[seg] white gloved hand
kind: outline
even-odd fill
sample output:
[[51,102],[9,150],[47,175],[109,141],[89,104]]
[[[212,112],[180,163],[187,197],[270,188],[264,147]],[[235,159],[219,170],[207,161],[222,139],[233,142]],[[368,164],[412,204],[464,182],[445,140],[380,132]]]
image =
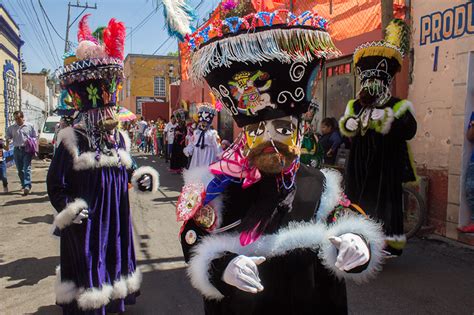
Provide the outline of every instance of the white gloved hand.
[[334,236],[328,237],[331,242],[339,251],[335,265],[339,270],[344,271],[348,271],[357,267],[363,265],[369,261],[370,257],[370,253],[367,244],[363,241],[361,237],[355,234],[351,233],[347,233],[338,237]]
[[264,288],[261,283],[257,266],[264,262],[266,260],[265,257],[248,257],[243,255],[239,255],[230,261],[225,270],[221,279],[228,284],[234,286],[243,291],[249,292],[254,294],[259,292],[263,290]]
[[77,215],[75,219],[73,221],[74,224],[81,224],[83,219],[87,219],[89,217],[88,214],[88,210],[86,209],[82,209]]
[[151,176],[147,175],[143,175],[139,181],[140,186],[141,186],[146,190],[150,190],[151,182]]
[[359,121],[356,119],[352,117],[351,117],[349,118],[348,118],[345,124],[346,129],[350,131],[356,131],[358,129],[359,125]]
[[374,120],[378,121],[383,120],[383,119],[385,116],[385,111],[383,109],[379,109],[375,108],[377,109],[373,109],[371,115],[371,119]]

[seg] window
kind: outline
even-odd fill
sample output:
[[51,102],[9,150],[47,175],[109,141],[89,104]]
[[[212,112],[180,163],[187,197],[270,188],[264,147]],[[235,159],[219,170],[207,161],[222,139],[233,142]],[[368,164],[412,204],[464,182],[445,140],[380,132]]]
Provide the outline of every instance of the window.
[[13,71],[10,70],[5,73],[5,93],[6,91],[5,97],[6,103],[5,110],[7,122],[6,126],[9,126],[15,123],[13,113],[17,110],[19,110],[18,102],[17,85],[17,79]]
[[154,96],[161,97],[166,97],[165,82],[165,78],[163,77],[155,77],[154,80]]
[[142,115],[142,104],[141,102],[137,102],[136,105],[136,114],[138,115]]

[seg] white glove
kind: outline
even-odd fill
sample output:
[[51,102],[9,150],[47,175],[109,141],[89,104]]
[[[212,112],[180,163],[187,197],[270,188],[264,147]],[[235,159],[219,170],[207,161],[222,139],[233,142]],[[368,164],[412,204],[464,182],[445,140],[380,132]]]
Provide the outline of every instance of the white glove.
[[88,217],[88,210],[86,209],[82,209],[77,215],[75,219],[73,221],[74,224],[81,224],[83,219],[87,219]]
[[140,186],[142,186],[145,190],[149,190],[151,185],[151,176],[147,175],[143,175],[139,181]]
[[348,271],[357,267],[363,265],[369,261],[370,257],[369,249],[367,245],[360,236],[352,233],[347,233],[338,237],[334,236],[328,237],[331,242],[339,251],[335,265],[339,270],[344,271]]
[[229,262],[222,276],[222,280],[228,284],[234,286],[243,291],[249,292],[254,294],[259,292],[263,290],[264,288],[261,283],[259,276],[257,265],[262,263],[267,259],[264,257],[248,257],[243,255],[239,255]]
[[348,129],[350,131],[356,131],[358,129],[359,125],[359,121],[356,119],[351,117],[349,118],[348,118],[345,124],[346,129]]
[[373,109],[372,113],[371,114],[371,119],[374,120],[378,121],[383,119],[385,116],[385,111],[382,109]]

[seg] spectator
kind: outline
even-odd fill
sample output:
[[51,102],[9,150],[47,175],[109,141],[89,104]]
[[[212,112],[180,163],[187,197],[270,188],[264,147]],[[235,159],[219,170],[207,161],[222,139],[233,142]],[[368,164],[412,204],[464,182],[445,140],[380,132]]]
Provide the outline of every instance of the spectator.
[[221,150],[223,151],[227,150],[230,146],[231,145],[230,141],[229,141],[225,139],[221,141]]
[[165,121],[160,117],[159,117],[156,124],[156,129],[157,155],[161,157],[165,156],[164,155],[164,140],[163,138],[165,125]]
[[12,114],[14,115],[15,123],[7,128],[6,141],[13,140],[14,152],[14,159],[18,172],[24,196],[28,195],[31,189],[31,161],[34,154],[26,152],[25,147],[28,138],[36,138],[37,134],[32,125],[24,121],[24,115],[22,111],[16,111]]
[[322,135],[319,140],[319,144],[320,144],[324,152],[324,163],[332,165],[335,164],[335,161],[338,149],[342,142],[342,139],[337,127],[337,120],[334,118],[324,118],[321,123],[321,131]]
[[186,168],[188,162],[187,158],[183,152],[185,145],[185,138],[187,133],[186,124],[184,120],[179,120],[179,122],[174,129],[173,133],[174,137],[172,146],[171,150],[170,167],[170,171],[176,173],[180,174],[185,166]]
[[[470,221],[468,225],[458,228],[460,232],[467,233],[474,233],[474,150],[471,154],[470,161],[466,172],[465,185],[466,200],[470,211],[471,212]],[[472,112],[466,136],[470,142],[474,142],[474,112]]]
[[4,135],[0,134],[0,178],[2,182],[3,186],[3,191],[4,193],[8,193],[8,185],[6,169],[6,159],[4,156],[4,151],[8,151],[8,145],[3,136]]
[[143,151],[145,151],[146,145],[145,130],[148,126],[148,124],[145,120],[143,116],[142,116],[137,124],[137,128],[138,138],[140,142],[138,147],[138,151],[140,151],[140,149]]
[[171,158],[173,146],[174,138],[175,134],[174,133],[177,126],[176,119],[174,115],[172,115],[170,119],[170,122],[167,123],[164,129],[164,137],[166,144],[166,154],[165,161],[168,162]]

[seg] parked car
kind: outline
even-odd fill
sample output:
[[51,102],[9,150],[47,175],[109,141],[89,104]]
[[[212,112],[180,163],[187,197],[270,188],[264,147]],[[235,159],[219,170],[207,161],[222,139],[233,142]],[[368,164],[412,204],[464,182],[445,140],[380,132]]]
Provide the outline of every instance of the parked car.
[[52,155],[54,151],[54,145],[53,141],[55,134],[56,128],[60,122],[61,116],[48,116],[41,129],[38,142],[39,150],[38,154],[39,158],[44,158],[45,156]]

